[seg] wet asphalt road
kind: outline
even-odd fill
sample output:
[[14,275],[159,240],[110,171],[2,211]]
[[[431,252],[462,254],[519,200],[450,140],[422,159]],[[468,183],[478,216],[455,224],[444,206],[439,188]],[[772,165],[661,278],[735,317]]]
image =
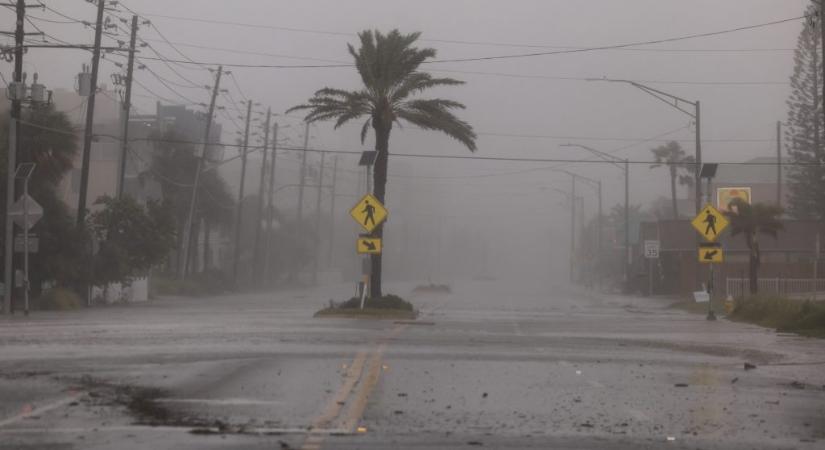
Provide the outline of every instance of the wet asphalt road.
[[[390,284],[390,291],[411,298],[424,313],[415,323],[312,318],[311,314],[330,299],[346,297],[351,286],[343,286],[202,299],[165,299],[141,306],[118,307],[0,319],[0,449],[269,449],[606,448],[625,449],[648,448],[825,448],[825,347],[822,342],[722,320],[708,323],[703,317],[671,309],[661,300],[600,295],[561,287],[485,281],[455,283],[452,295],[412,295],[411,284]],[[757,368],[745,371],[746,362]]]

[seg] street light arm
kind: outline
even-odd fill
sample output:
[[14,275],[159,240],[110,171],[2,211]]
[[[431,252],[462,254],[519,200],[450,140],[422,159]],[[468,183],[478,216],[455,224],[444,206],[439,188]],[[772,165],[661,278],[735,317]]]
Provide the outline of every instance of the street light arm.
[[697,106],[697,102],[693,102],[677,96],[651,87],[631,80],[603,78],[601,79],[593,79],[590,81],[603,81],[629,84],[663,102],[685,114],[695,119],[696,117],[695,113],[690,112],[680,107],[679,102],[695,107]]
[[566,143],[568,144],[562,144],[559,146],[566,147],[576,147],[581,148],[588,151],[604,160],[609,162],[619,168],[624,168],[618,163],[622,163],[625,161],[623,159],[615,156],[608,153],[603,152],[590,147],[580,144]]

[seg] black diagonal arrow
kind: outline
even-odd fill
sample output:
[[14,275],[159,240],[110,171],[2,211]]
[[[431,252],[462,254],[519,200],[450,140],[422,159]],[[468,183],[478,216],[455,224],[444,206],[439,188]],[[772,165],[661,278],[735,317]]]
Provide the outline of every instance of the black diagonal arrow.
[[376,249],[376,244],[370,241],[365,240],[361,242],[367,249],[369,251],[375,251]]
[[707,260],[712,260],[714,257],[718,252],[718,250],[713,250],[711,251],[707,251],[705,254],[704,259]]

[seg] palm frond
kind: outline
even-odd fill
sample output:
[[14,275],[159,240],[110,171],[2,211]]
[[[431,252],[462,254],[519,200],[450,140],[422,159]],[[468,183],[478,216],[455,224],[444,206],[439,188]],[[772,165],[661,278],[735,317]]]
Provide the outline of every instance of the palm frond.
[[365,142],[366,136],[372,123],[372,119],[370,116],[364,123],[361,130],[360,135],[361,142],[362,144]]
[[433,78],[430,74],[422,72],[412,72],[389,94],[390,102],[394,104],[404,100],[411,95],[433,87],[439,86],[460,85],[465,83],[462,81],[450,78]]
[[397,117],[425,129],[440,131],[459,141],[472,151],[476,151],[476,134],[468,123],[457,118],[450,110],[455,109],[465,109],[464,105],[454,101],[443,99],[411,100],[400,105],[396,110]]

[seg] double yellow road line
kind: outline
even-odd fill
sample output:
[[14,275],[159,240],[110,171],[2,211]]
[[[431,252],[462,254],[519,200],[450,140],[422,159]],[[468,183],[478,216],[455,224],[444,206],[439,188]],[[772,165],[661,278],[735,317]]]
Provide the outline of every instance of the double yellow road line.
[[366,409],[369,397],[378,382],[385,367],[383,363],[383,356],[387,347],[387,342],[402,332],[409,325],[403,324],[398,324],[386,336],[379,340],[371,351],[362,350],[357,353],[345,373],[342,385],[335,394],[326,404],[313,422],[301,449],[306,450],[319,450],[325,439],[330,434],[350,434],[367,431],[359,427],[359,423]]

